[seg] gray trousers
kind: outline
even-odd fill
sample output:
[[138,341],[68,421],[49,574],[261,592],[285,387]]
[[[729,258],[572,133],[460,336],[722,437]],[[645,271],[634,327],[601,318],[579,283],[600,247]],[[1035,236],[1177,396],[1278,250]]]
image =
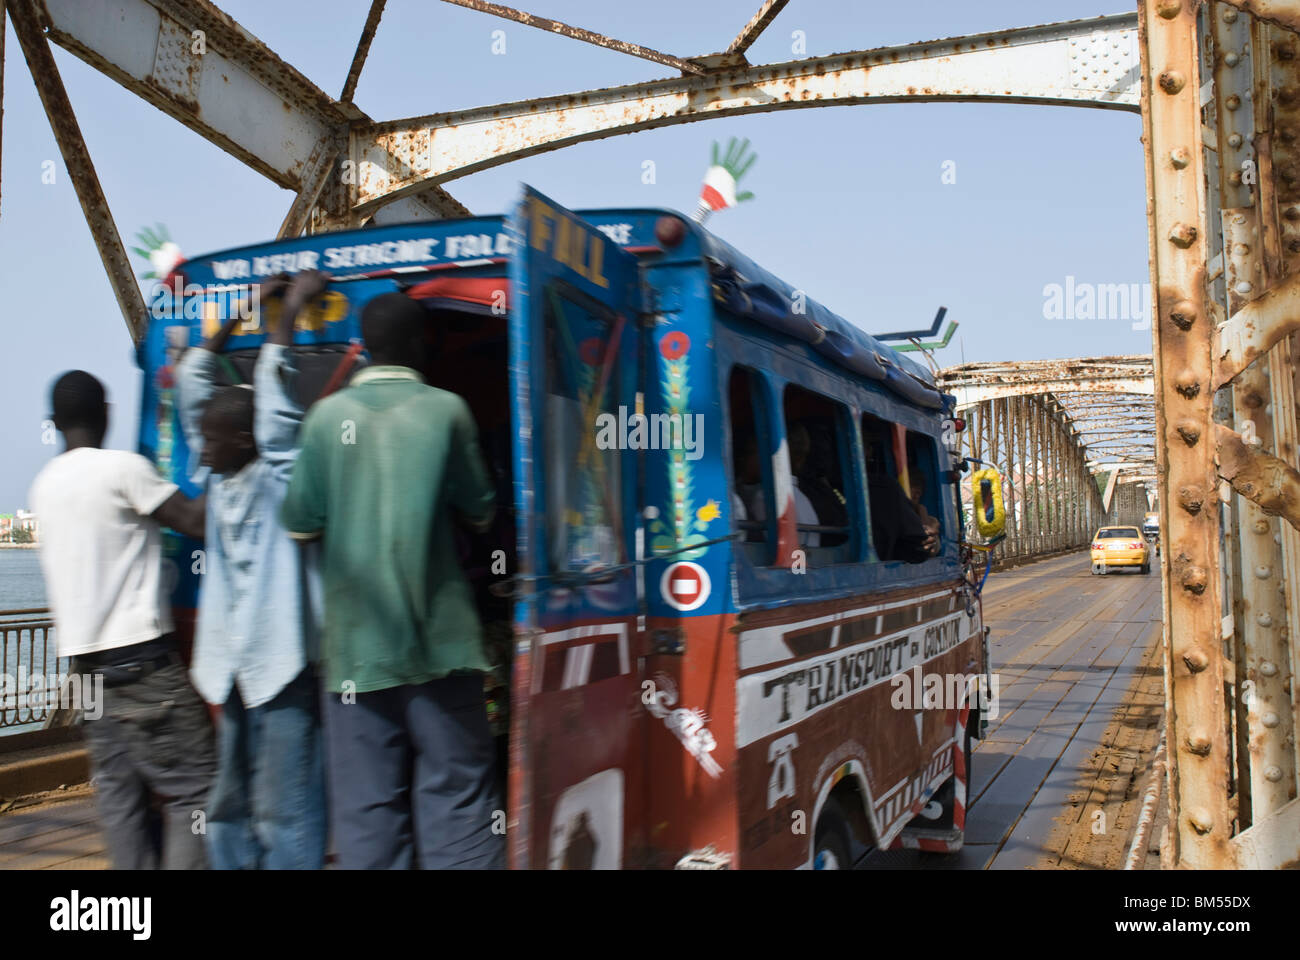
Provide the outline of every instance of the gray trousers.
[[[204,839],[208,793],[217,767],[212,728],[207,708],[189,683],[186,668],[177,662],[121,685],[104,687],[102,717],[84,722],[84,730],[91,758],[96,804],[114,869],[203,869],[207,867]],[[155,824],[150,803],[151,790],[162,799],[162,824]],[[93,672],[97,667],[86,664],[83,669]]]
[[505,817],[495,778],[495,748],[487,720],[482,674],[473,673],[354,695],[356,702],[343,702],[338,692],[326,692],[324,716],[328,759],[329,801],[338,866],[346,869],[499,869],[505,866]]

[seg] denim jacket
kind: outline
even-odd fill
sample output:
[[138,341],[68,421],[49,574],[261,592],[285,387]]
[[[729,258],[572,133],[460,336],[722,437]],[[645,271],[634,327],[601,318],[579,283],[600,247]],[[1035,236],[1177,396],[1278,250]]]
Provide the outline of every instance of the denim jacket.
[[310,663],[318,659],[321,600],[317,544],[302,545],[290,538],[279,522],[280,509],[297,455],[297,436],[303,410],[292,398],[296,370],[291,356],[283,345],[263,344],[254,369],[254,435],[259,455],[233,476],[209,475],[207,468],[196,469],[203,441],[198,423],[216,388],[217,354],[199,347],[186,351],[175,372],[181,422],[191,454],[191,478],[207,490],[205,551],[191,677],[196,688],[208,703],[225,704],[236,681],[244,706],[254,708],[269,702]]

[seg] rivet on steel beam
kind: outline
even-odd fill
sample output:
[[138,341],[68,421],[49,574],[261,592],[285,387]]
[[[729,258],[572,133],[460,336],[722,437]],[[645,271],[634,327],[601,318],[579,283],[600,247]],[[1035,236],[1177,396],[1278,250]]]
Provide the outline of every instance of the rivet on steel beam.
[[1156,7],[1156,11],[1159,16],[1165,19],[1174,19],[1181,12],[1182,4],[1181,0],[1158,0]]
[[1267,521],[1263,519],[1257,519],[1253,525],[1254,532],[1258,534],[1265,534],[1269,532],[1269,525]]
[[1200,393],[1200,384],[1194,373],[1189,370],[1185,370],[1176,377],[1175,382],[1175,390],[1186,399],[1193,399]]
[[1269,612],[1263,612],[1257,615],[1256,619],[1259,626],[1265,628],[1270,628],[1273,624],[1273,618]]
[[1184,300],[1175,304],[1171,310],[1170,317],[1175,326],[1184,331],[1190,330],[1197,318],[1198,312],[1196,306],[1190,301]]
[[1282,771],[1277,765],[1270,765],[1264,770],[1264,778],[1270,782],[1278,782],[1282,777]]
[[1176,431],[1186,444],[1190,447],[1196,445],[1200,438],[1201,434],[1200,426],[1196,421],[1186,418],[1177,423]]
[[1183,654],[1183,661],[1191,673],[1199,673],[1208,667],[1209,663],[1209,659],[1205,652],[1199,647],[1193,647]]
[[1294,44],[1288,43],[1275,45],[1274,50],[1279,60],[1290,60],[1294,58],[1295,54],[1295,49]]
[[1244,296],[1249,294],[1253,289],[1253,284],[1247,280],[1242,280],[1237,283],[1234,288],[1237,293]]
[[1188,248],[1196,241],[1198,234],[1197,228],[1193,225],[1180,223],[1175,225],[1171,231],[1168,239],[1176,246],[1182,249]]
[[1241,98],[1234,94],[1227,97],[1224,102],[1227,109],[1235,111],[1241,106]]
[[1225,55],[1224,60],[1225,64],[1230,67],[1234,67],[1239,63],[1240,59],[1237,53],[1233,52],[1229,52]]
[[1287,247],[1290,252],[1300,252],[1300,237],[1292,237],[1287,242]]
[[1209,737],[1202,732],[1197,731],[1190,734],[1183,743],[1187,751],[1197,756],[1205,757],[1211,753],[1212,745]]
[[1179,146],[1170,151],[1170,160],[1172,165],[1177,169],[1183,169],[1187,167],[1191,160],[1191,155],[1187,148]]
[[1242,186],[1242,178],[1240,170],[1234,170],[1228,177],[1230,183],[1234,186]]
[[1261,565],[1254,568],[1254,573],[1257,578],[1262,579],[1266,579],[1272,575],[1272,570],[1269,566]]
[[1196,515],[1202,508],[1204,499],[1202,493],[1198,489],[1191,487],[1184,487],[1179,490],[1179,503],[1189,514]]
[[1185,590],[1195,595],[1203,594],[1207,586],[1207,575],[1204,568],[1197,566],[1188,566],[1182,573],[1181,584]]
[[1260,663],[1258,670],[1264,677],[1272,677],[1276,675],[1278,670],[1277,666],[1271,661],[1265,660]]
[[1230,7],[1229,7],[1223,11],[1223,20],[1228,23],[1234,23],[1238,15],[1236,10]]
[[1161,89],[1168,95],[1174,95],[1180,92],[1186,86],[1186,79],[1184,74],[1176,70],[1166,70],[1160,74],[1157,81]]
[[1228,138],[1228,142],[1229,146],[1235,149],[1240,147],[1243,141],[1241,135],[1233,132]]
[[1273,712],[1265,713],[1261,718],[1261,722],[1263,726],[1270,729],[1277,727],[1280,721],[1278,715]]
[[1293,206],[1286,207],[1282,214],[1284,218],[1290,221],[1300,220],[1300,206]]
[[1213,819],[1209,811],[1203,808],[1195,808],[1188,812],[1188,819],[1189,823],[1198,834],[1203,836],[1211,832],[1213,828]]

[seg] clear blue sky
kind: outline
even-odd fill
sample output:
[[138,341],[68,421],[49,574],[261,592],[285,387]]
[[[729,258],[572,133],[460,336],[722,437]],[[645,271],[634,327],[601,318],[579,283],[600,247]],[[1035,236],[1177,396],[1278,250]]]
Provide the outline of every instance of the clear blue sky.
[[[452,181],[449,191],[477,214],[511,207],[523,180],[571,207],[661,205],[692,211],[712,140],[748,136],[760,158],[744,183],[757,199],[713,218],[709,226],[764,265],[870,332],[927,325],[941,303],[962,326],[938,362],[1149,353],[1152,340],[1127,321],[1045,320],[1043,288],[1073,275],[1081,283],[1145,283],[1147,258],[1141,124],[1136,113],[1019,105],[913,104],[797,110],[695,123],[587,143]],[[9,347],[2,382],[0,513],[24,506],[30,479],[57,448],[40,443],[50,382],[65,369],[81,367],[105,380],[116,413],[108,445],[132,449],[139,387],[130,341],[11,28],[6,36],[0,259]],[[139,228],[161,221],[190,255],[273,237],[293,197],[56,46],[54,53],[120,231],[129,245]],[[390,0],[354,99],[371,117],[386,119],[666,77],[668,68],[431,0]],[[1120,12],[1126,5],[1098,0],[918,0],[909,4],[793,0],[749,52],[752,63],[791,60],[791,31],[805,31],[808,56]],[[521,8],[685,57],[723,49],[759,6],[759,0],[659,0],[655,4],[587,0],[520,0]],[[339,94],[368,8],[367,0],[218,0],[219,5],[323,89]],[[57,183],[41,184],[42,162],[56,161]],[[494,30],[506,31],[507,54],[492,55]],[[642,163],[655,160],[657,183],[642,184]],[[956,162],[956,184],[941,183],[942,164]]]

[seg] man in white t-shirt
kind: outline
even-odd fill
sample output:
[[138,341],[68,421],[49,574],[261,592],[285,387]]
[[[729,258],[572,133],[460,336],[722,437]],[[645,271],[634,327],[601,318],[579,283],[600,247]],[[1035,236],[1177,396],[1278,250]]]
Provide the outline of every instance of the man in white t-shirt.
[[[204,501],[188,499],[141,455],[101,448],[108,423],[103,385],[87,372],[71,370],[56,381],[52,394],[54,423],[65,438],[65,451],[52,459],[34,479],[28,500],[42,523],[41,565],[54,618],[59,656],[73,658],[73,672],[103,677],[103,716],[85,723],[98,808],[113,865],[119,869],[193,869],[207,866],[202,836],[193,832],[194,812],[204,810],[216,763],[207,709],[192,688],[177,649],[162,558],[161,526],[198,538],[203,535]],[[149,790],[165,797],[165,820],[160,851],[150,821]]]

